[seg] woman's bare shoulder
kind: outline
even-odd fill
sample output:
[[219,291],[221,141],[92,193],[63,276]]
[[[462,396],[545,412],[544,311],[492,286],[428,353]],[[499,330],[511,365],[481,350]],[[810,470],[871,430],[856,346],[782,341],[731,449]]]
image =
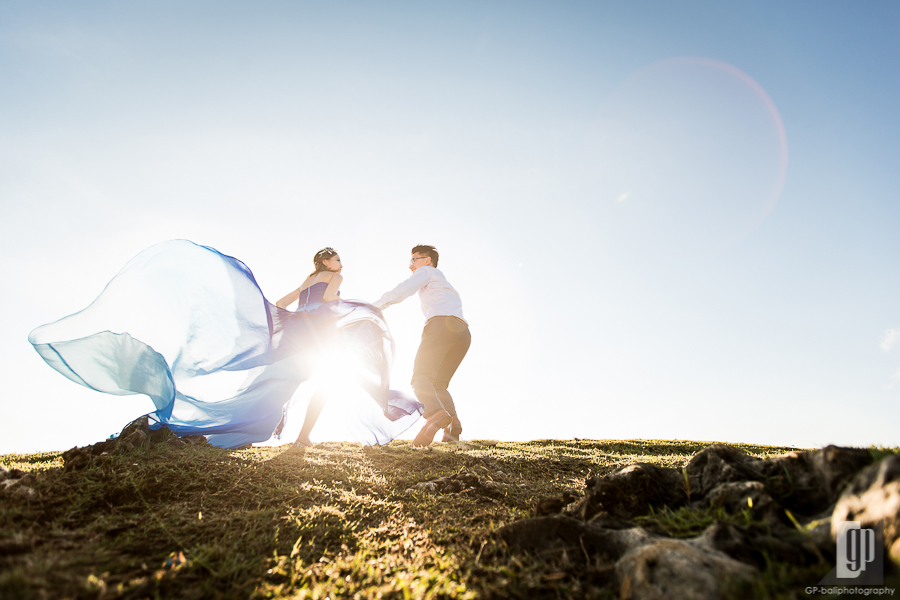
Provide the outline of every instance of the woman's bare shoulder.
[[318,282],[316,276],[308,276],[299,287],[297,291],[301,291],[311,286]]
[[335,281],[339,282],[343,279],[341,274],[335,272],[329,271],[323,271],[317,274],[317,282],[329,282]]

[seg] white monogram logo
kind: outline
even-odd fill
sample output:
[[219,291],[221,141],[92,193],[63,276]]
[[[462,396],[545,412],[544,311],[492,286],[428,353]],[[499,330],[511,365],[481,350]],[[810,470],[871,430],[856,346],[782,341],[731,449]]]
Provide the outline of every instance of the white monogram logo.
[[862,529],[860,522],[848,521],[840,524],[837,539],[837,553],[836,576],[841,579],[851,579],[858,578],[862,572],[866,570],[867,565],[875,560],[876,556],[875,548],[876,542],[875,530],[871,529]]

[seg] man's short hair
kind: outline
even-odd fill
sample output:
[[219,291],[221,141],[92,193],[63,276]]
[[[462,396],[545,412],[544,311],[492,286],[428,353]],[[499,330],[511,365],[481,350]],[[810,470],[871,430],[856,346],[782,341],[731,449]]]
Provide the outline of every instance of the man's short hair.
[[413,247],[411,251],[412,254],[419,254],[427,256],[431,258],[431,266],[437,267],[439,258],[439,254],[435,247],[430,245],[418,245]]

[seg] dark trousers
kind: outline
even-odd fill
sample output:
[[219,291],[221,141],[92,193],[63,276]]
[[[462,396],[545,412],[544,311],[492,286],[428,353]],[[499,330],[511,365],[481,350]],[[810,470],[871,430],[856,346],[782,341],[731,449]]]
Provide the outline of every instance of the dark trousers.
[[457,413],[453,400],[448,390],[449,382],[469,349],[471,337],[467,324],[459,318],[448,316],[440,316],[429,319],[424,329],[421,342],[415,359],[412,386],[417,399],[424,405],[424,417],[428,418],[442,408],[455,417]]

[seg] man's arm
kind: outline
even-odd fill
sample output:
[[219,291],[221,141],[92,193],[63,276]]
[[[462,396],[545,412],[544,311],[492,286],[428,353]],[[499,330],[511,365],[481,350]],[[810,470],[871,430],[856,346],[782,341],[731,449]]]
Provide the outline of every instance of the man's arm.
[[374,306],[382,310],[388,306],[401,302],[416,292],[428,283],[430,276],[426,267],[420,267],[406,280],[402,282],[390,291],[386,292],[383,296],[373,303]]

